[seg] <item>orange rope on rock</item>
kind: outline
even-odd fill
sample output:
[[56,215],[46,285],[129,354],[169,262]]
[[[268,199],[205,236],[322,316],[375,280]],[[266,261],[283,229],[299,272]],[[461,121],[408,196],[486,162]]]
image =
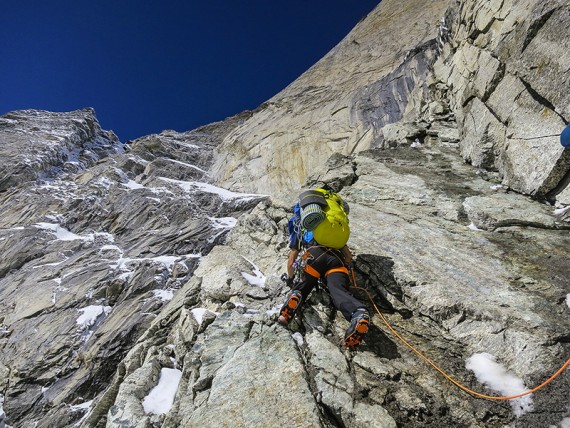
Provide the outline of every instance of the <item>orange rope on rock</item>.
[[457,387],[470,394],[477,397],[489,400],[502,401],[510,400],[522,397],[533,393],[541,389],[550,383],[564,371],[570,364],[570,357],[562,366],[562,367],[543,383],[532,389],[523,393],[511,396],[492,396],[476,392],[470,389],[454,379],[421,352],[418,350],[397,332],[394,329],[389,323],[379,309],[367,289],[356,286],[356,282],[354,276],[354,272],[352,272],[353,288],[364,291],[380,317],[392,333],[414,352],[423,359],[436,370]]

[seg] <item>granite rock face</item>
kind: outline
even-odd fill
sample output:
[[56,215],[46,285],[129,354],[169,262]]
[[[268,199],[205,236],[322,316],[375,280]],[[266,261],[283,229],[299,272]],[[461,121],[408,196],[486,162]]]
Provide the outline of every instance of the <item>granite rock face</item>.
[[[1,356],[0,369],[2,390],[6,391],[4,409],[13,425],[42,423],[66,426],[63,420],[72,420],[73,411],[64,405],[65,415],[61,416],[61,404],[73,402],[75,396],[93,387],[100,389],[108,384],[118,364],[164,305],[191,275],[201,258],[224,239],[239,214],[252,208],[265,197],[230,192],[208,183],[205,176],[211,162],[212,148],[226,131],[241,119],[214,124],[186,133],[166,132],[145,137],[123,147],[119,142],[96,163],[78,163],[73,171],[52,167],[50,177],[21,183],[4,192],[0,202],[2,216],[0,230]],[[92,110],[57,115],[58,122],[42,112],[27,112],[26,117],[36,117],[32,128],[19,127],[19,132],[33,142],[45,137],[43,127],[60,136],[79,123],[94,120],[92,128],[100,129]],[[69,139],[67,150],[77,153],[90,145],[92,136],[86,133]],[[8,137],[3,149],[18,153],[21,140]],[[54,406],[54,416],[43,419],[43,408],[47,402]],[[49,152],[40,165],[58,165]],[[2,164],[10,167],[10,155]],[[19,117],[19,113],[5,116]]]
[[[559,134],[570,119],[569,85],[568,69],[570,65],[568,33],[559,29],[567,28],[570,18],[568,1],[505,0],[489,1],[470,0],[461,2],[384,1],[334,49],[292,84],[256,110],[249,121],[229,134],[217,150],[214,171],[218,182],[250,191],[270,192],[283,187],[297,189],[320,163],[334,153],[347,155],[372,148],[414,143],[430,139],[459,144],[463,158],[477,167],[498,173],[504,185],[520,193],[547,198],[552,201],[569,183],[570,153],[559,144]],[[243,179],[264,176],[263,181]]]
[[0,174],[0,191],[5,191],[23,182],[32,181],[39,178],[46,179],[57,176],[61,172],[76,172],[92,165],[101,158],[113,153],[122,151],[122,147],[115,134],[110,131],[103,131],[97,121],[93,108],[69,113],[57,113],[42,111],[27,110],[11,112],[0,117],[0,157],[3,162]]
[[[384,0],[338,46],[291,85],[259,108],[189,132],[164,131],[122,145],[99,127],[92,110],[68,113],[16,112],[0,118],[2,184],[0,210],[0,426],[23,427],[308,427],[511,427],[564,426],[568,421],[569,370],[543,389],[522,399],[501,402],[479,399],[459,390],[399,340],[385,323],[470,389],[497,396],[516,392],[496,385],[500,370],[486,380],[493,360],[509,374],[518,391],[541,384],[570,357],[570,213],[568,153],[555,141],[568,117],[568,94],[554,89],[566,82],[568,35],[555,29],[567,22],[568,2],[510,0],[429,2]],[[277,313],[290,289],[280,280],[288,254],[286,227],[298,190],[325,182],[337,190],[350,206],[351,246],[354,254],[355,294],[373,314],[366,342],[354,352],[339,346],[348,322],[332,306],[326,289],[317,289],[287,330],[276,323]],[[17,147],[37,148],[33,163]],[[474,357],[485,357],[488,365],[474,369]]]
[[518,192],[553,198],[560,192],[559,186],[569,169],[570,155],[559,143],[559,134],[570,119],[570,96],[565,88],[569,87],[570,41],[566,31],[559,31],[570,23],[570,3],[566,1],[499,0],[486,2],[476,1],[463,2],[449,12],[449,39],[434,67],[435,72],[430,84],[446,94],[451,110],[457,118],[461,137],[461,154],[474,165],[499,172],[505,185]]
[[416,86],[425,84],[429,64],[434,60],[438,30],[438,21],[451,1],[424,2],[417,0],[408,0],[404,2],[385,1],[357,25],[352,32],[323,58],[284,90],[258,108],[249,120],[229,134],[217,149],[213,172],[219,184],[241,188],[257,188],[264,193],[271,193],[282,188],[298,188],[312,172],[334,153],[346,155],[383,144],[382,126],[402,118]]

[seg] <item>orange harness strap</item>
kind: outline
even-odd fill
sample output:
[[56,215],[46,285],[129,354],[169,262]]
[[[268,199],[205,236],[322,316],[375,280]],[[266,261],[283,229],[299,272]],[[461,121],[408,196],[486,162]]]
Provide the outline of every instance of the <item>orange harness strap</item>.
[[316,278],[320,278],[320,276],[321,276],[319,272],[311,266],[310,265],[306,265],[304,270],[305,270],[306,273]]
[[[311,266],[306,264],[305,268],[305,272],[310,275],[316,278],[320,278],[321,276],[319,272]],[[339,268],[334,268],[329,270],[325,272],[324,277],[327,277],[329,274],[337,272],[345,273],[347,275],[350,273],[346,267],[337,267]]]
[[325,273],[325,277],[332,273],[339,272],[344,273],[349,276],[349,272],[347,268],[343,266],[344,267],[334,268],[329,270]]

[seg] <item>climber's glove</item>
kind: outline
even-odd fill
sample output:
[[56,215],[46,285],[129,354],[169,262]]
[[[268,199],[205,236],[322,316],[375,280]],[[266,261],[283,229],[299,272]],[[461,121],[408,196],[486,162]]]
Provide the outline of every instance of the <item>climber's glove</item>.
[[287,273],[283,273],[281,276],[281,280],[287,284],[290,288],[293,288],[294,283],[294,279],[289,277]]

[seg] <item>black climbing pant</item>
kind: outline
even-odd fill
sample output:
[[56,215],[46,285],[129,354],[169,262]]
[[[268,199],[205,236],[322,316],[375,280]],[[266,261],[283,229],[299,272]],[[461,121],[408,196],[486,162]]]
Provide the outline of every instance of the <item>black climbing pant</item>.
[[[321,277],[325,286],[329,292],[334,306],[341,311],[345,318],[350,322],[352,313],[357,309],[362,308],[366,307],[349,292],[350,278],[345,272],[332,272],[325,276],[326,273],[332,269],[341,268],[345,266],[341,251],[321,246],[315,246],[307,249],[305,255],[307,262],[308,270],[314,269]],[[308,273],[307,268],[302,277],[302,281],[297,288],[302,293],[302,304],[305,301],[314,288],[318,283],[318,277]]]

